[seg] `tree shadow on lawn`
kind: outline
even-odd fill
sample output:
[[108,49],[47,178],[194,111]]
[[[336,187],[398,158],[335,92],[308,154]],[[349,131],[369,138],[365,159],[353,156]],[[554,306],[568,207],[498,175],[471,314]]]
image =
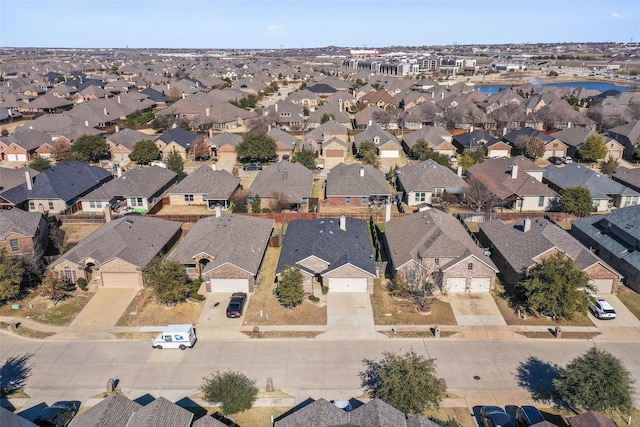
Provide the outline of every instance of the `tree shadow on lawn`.
[[559,376],[560,370],[559,366],[551,363],[545,362],[533,356],[530,356],[517,367],[515,375],[518,385],[530,393],[535,401],[550,403],[559,404],[557,393],[553,380]]
[[3,395],[12,391],[24,389],[28,379],[31,375],[33,366],[30,361],[34,354],[32,353],[26,353],[22,355],[15,355],[8,358],[6,360],[0,367],[0,391]]

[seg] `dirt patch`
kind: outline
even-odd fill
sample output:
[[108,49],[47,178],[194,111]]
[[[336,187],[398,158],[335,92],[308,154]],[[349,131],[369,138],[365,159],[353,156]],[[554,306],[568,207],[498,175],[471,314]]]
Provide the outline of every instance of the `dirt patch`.
[[577,314],[574,320],[566,320],[559,322],[554,321],[553,319],[537,316],[527,315],[525,319],[523,312],[519,318],[517,311],[508,306],[508,301],[494,294],[494,299],[507,325],[524,325],[547,326],[553,327],[558,326],[594,326],[588,316],[583,314]]
[[392,297],[386,289],[387,280],[376,280],[374,293],[371,297],[375,325],[422,325],[426,324],[441,325],[457,325],[454,313],[449,303],[435,299],[431,302],[430,306],[431,310],[430,314],[418,312],[414,303],[407,299]]
[[437,409],[427,411],[422,414],[428,418],[434,418],[442,421],[446,421],[451,419],[456,421],[460,427],[478,427],[474,416],[468,408],[464,407],[442,407]]
[[15,332],[19,335],[31,338],[38,339],[44,339],[51,336],[56,334],[53,332],[47,332],[34,330],[24,326],[20,325],[16,328]]
[[195,324],[198,319],[204,303],[202,302],[184,302],[171,307],[159,303],[154,300],[150,289],[146,288],[139,292],[128,307],[115,326],[127,326],[131,327],[164,325],[171,324]]
[[[598,332],[569,332],[563,331],[560,339],[583,339],[587,340],[592,339],[601,334]],[[528,338],[536,339],[534,338],[555,338],[555,333],[552,329],[547,331],[536,331],[518,332]]]
[[292,309],[284,308],[273,293],[277,285],[273,282],[281,248],[268,247],[261,270],[258,289],[251,297],[245,315],[245,324],[254,325],[326,325],[327,321],[326,306],[318,303],[313,303],[305,298],[302,304]]
[[[381,333],[391,338],[435,338],[434,334],[431,329],[424,331],[397,331],[395,334],[391,331],[381,331]],[[440,331],[440,337],[445,338],[453,336],[459,332],[455,331]]]
[[119,339],[130,339],[134,340],[148,339],[150,340],[155,338],[159,334],[156,332],[112,332],[112,335]]
[[[65,326],[69,325],[71,322],[90,300],[94,293],[80,290],[75,290],[70,297],[60,302],[54,306],[50,300],[44,297],[39,295],[39,291],[36,289],[29,294],[21,299],[6,304],[0,308],[0,315],[27,318],[39,322],[52,325]],[[13,304],[20,304],[20,308],[16,310],[12,309]]]
[[90,234],[102,225],[100,224],[61,224],[60,229],[65,232],[63,247],[67,248],[70,246],[74,245],[83,240]]
[[322,331],[263,331],[256,334],[251,331],[241,331],[243,333],[251,338],[257,338],[255,339],[264,338],[308,338],[312,339],[319,335],[323,333]]

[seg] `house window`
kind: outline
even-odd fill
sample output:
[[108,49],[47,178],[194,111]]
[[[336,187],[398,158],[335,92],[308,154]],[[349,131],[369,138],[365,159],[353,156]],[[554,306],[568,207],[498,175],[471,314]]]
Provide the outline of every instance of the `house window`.
[[62,272],[62,276],[66,282],[71,283],[76,283],[77,281],[77,275],[75,270],[71,270],[69,267],[65,267]]
[[367,197],[365,196],[366,197],[361,197],[361,204],[363,205],[367,204]]
[[207,197],[209,196],[206,194],[202,194],[202,200],[204,201],[208,200]]
[[373,139],[373,141],[377,146],[380,142],[380,140],[379,136],[375,136]]
[[345,204],[350,204],[351,202],[351,197],[345,197]]
[[435,258],[434,261],[434,265],[439,266],[440,264],[440,260],[439,258]]
[[308,202],[308,198],[306,197],[302,197],[302,199],[301,203],[303,204],[307,204]]
[[184,197],[185,202],[192,202],[194,201],[194,197],[193,194],[185,194]]
[[196,269],[195,266],[186,266],[185,269],[187,275],[192,275],[196,273]]
[[539,196],[538,205],[538,207],[544,207],[545,197],[546,196]]
[[437,197],[441,197],[443,193],[443,188],[433,188],[433,195]]
[[31,200],[29,202],[29,210],[31,211],[35,210],[35,202]]
[[417,192],[419,193],[415,193],[415,198],[416,202],[425,202],[426,200],[426,193],[424,192]]
[[137,206],[141,206],[139,207],[143,206],[143,199],[141,198],[137,198]]
[[13,252],[17,252],[19,249],[19,243],[18,239],[11,239],[10,242],[11,251]]
[[558,143],[554,143],[553,146],[555,148],[557,148],[559,144]]
[[49,210],[53,210],[54,208],[54,204],[53,200],[48,200],[48,204]]
[[473,263],[468,263],[467,269],[470,271],[474,270],[473,269],[473,265],[474,267]]
[[407,279],[408,284],[412,287],[415,283],[415,270],[411,269],[412,270],[408,270]]

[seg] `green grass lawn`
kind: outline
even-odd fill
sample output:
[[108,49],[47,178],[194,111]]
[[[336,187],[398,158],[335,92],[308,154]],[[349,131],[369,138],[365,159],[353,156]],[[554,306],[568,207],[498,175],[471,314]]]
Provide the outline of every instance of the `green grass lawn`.
[[625,286],[621,285],[618,290],[617,296],[624,305],[633,313],[636,318],[640,319],[640,294],[639,294]]

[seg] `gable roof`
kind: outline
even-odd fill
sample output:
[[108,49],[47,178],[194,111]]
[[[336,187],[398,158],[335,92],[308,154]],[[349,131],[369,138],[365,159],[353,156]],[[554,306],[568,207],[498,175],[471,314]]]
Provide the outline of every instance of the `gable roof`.
[[615,181],[619,182],[637,191],[640,191],[640,168],[636,168],[630,169],[623,166],[619,166],[616,170],[611,178]]
[[11,202],[17,205],[31,199],[60,199],[66,202],[69,202],[85,193],[99,184],[112,179],[112,174],[103,168],[96,166],[91,166],[79,161],[67,161],[45,170],[33,178],[33,183],[32,190],[28,190],[26,182],[2,193],[2,197]]
[[578,148],[585,142],[586,138],[592,134],[596,133],[590,129],[580,126],[573,126],[568,128],[561,130],[552,134],[553,137],[570,146]]
[[405,425],[405,414],[379,398],[374,398],[365,404],[355,409],[351,412],[349,414],[350,423],[358,425],[366,426],[370,425],[384,427],[401,426]]
[[39,212],[27,212],[20,209],[0,209],[0,239],[2,239],[10,233],[16,233],[28,237],[34,237],[43,218],[43,215]]
[[22,184],[26,183],[26,179],[25,172],[29,172],[32,178],[38,175],[40,173],[35,170],[25,166],[18,169],[14,169],[10,168],[0,167],[0,193],[4,191],[8,190]]
[[114,426],[125,426],[133,413],[141,409],[142,405],[118,393],[114,393],[97,404],[76,416],[71,423],[71,427],[91,427]]
[[141,197],[149,199],[161,189],[168,185],[177,178],[177,174],[170,169],[157,166],[145,167],[138,166],[125,172],[122,176],[114,179],[97,188],[81,198],[87,200],[109,200],[115,196],[132,197]]
[[463,193],[469,186],[464,179],[446,167],[437,163],[431,159],[415,164],[409,163],[398,170],[396,178],[401,184],[405,192],[426,191],[430,191],[434,188],[442,188],[449,193],[456,194]]
[[384,144],[390,141],[391,142],[399,147],[401,147],[396,137],[387,131],[383,129],[381,125],[375,121],[364,130],[364,131],[357,134],[354,138],[355,145],[359,147],[362,142],[367,141],[375,141],[375,137],[379,139],[378,145]]
[[456,135],[453,136],[453,141],[456,142],[461,146],[465,148],[472,149],[477,147],[480,145],[485,145],[493,142],[497,140],[497,139],[485,132],[481,130],[476,130],[474,131],[468,132]]
[[83,265],[85,260],[91,258],[93,263],[97,266],[117,257],[142,269],[180,232],[182,223],[144,216],[124,216],[105,223],[51,264],[51,266],[67,261]]
[[417,130],[409,133],[403,136],[403,141],[410,149],[416,144],[418,140],[422,139],[424,140],[434,147],[436,147],[443,142],[452,143],[453,135],[443,127],[439,126],[425,126]]
[[250,187],[248,192],[249,196],[257,195],[263,198],[272,198],[279,194],[286,203],[299,203],[304,198],[311,197],[314,176],[311,170],[299,163],[294,163],[284,160],[274,164],[270,165],[258,173]]
[[385,177],[383,172],[367,164],[359,164],[355,163],[348,165],[340,163],[329,171],[326,182],[326,197],[339,197],[343,196],[356,197],[367,197],[373,195],[391,195],[391,191]]
[[184,179],[168,192],[168,194],[192,194],[196,193],[207,194],[208,198],[223,200],[227,200],[240,185],[240,179],[229,172],[225,170],[214,170],[210,167],[206,166],[202,166],[187,175]]
[[154,427],[162,425],[174,427],[190,427],[193,419],[193,414],[185,409],[171,402],[163,397],[159,397],[152,402],[143,407],[134,413],[127,424],[127,427]]
[[115,145],[120,145],[132,150],[134,146],[138,141],[145,140],[153,140],[153,137],[149,135],[139,131],[129,128],[125,128],[113,134],[106,138],[107,141],[112,143]]
[[213,145],[219,148],[220,147],[227,144],[236,147],[242,140],[242,136],[232,133],[225,132],[215,135],[211,138],[209,140]]
[[597,199],[610,199],[610,195],[640,195],[637,191],[631,189],[618,182],[612,180],[604,175],[589,168],[580,165],[576,163],[572,163],[559,167],[555,165],[549,165],[545,168],[544,175],[544,179],[561,189],[565,189],[570,186],[583,185],[590,190],[592,198]]
[[375,266],[371,257],[372,251],[368,231],[368,226],[365,220],[350,218],[345,218],[345,231],[340,228],[340,219],[335,218],[321,218],[313,220],[296,220],[289,223],[283,243],[281,253],[275,273],[281,273],[286,267],[295,265],[302,260],[312,256],[328,261],[329,266],[322,274],[334,270],[347,264],[351,264],[372,275],[375,275]]
[[199,220],[171,254],[170,257],[186,265],[196,264],[194,258],[197,254],[205,253],[215,258],[205,266],[203,274],[226,263],[231,264],[256,276],[273,227],[273,219],[234,214],[217,217],[207,217]]
[[348,424],[348,416],[347,412],[339,408],[325,399],[320,398],[285,416],[275,422],[273,427],[290,427],[313,426],[336,426]]
[[617,424],[611,419],[599,413],[592,411],[587,412],[573,417],[568,417],[567,420],[571,427],[617,427]]
[[177,127],[166,132],[162,135],[156,139],[161,141],[167,144],[174,142],[187,150],[198,139],[198,135],[195,134],[179,127]]

